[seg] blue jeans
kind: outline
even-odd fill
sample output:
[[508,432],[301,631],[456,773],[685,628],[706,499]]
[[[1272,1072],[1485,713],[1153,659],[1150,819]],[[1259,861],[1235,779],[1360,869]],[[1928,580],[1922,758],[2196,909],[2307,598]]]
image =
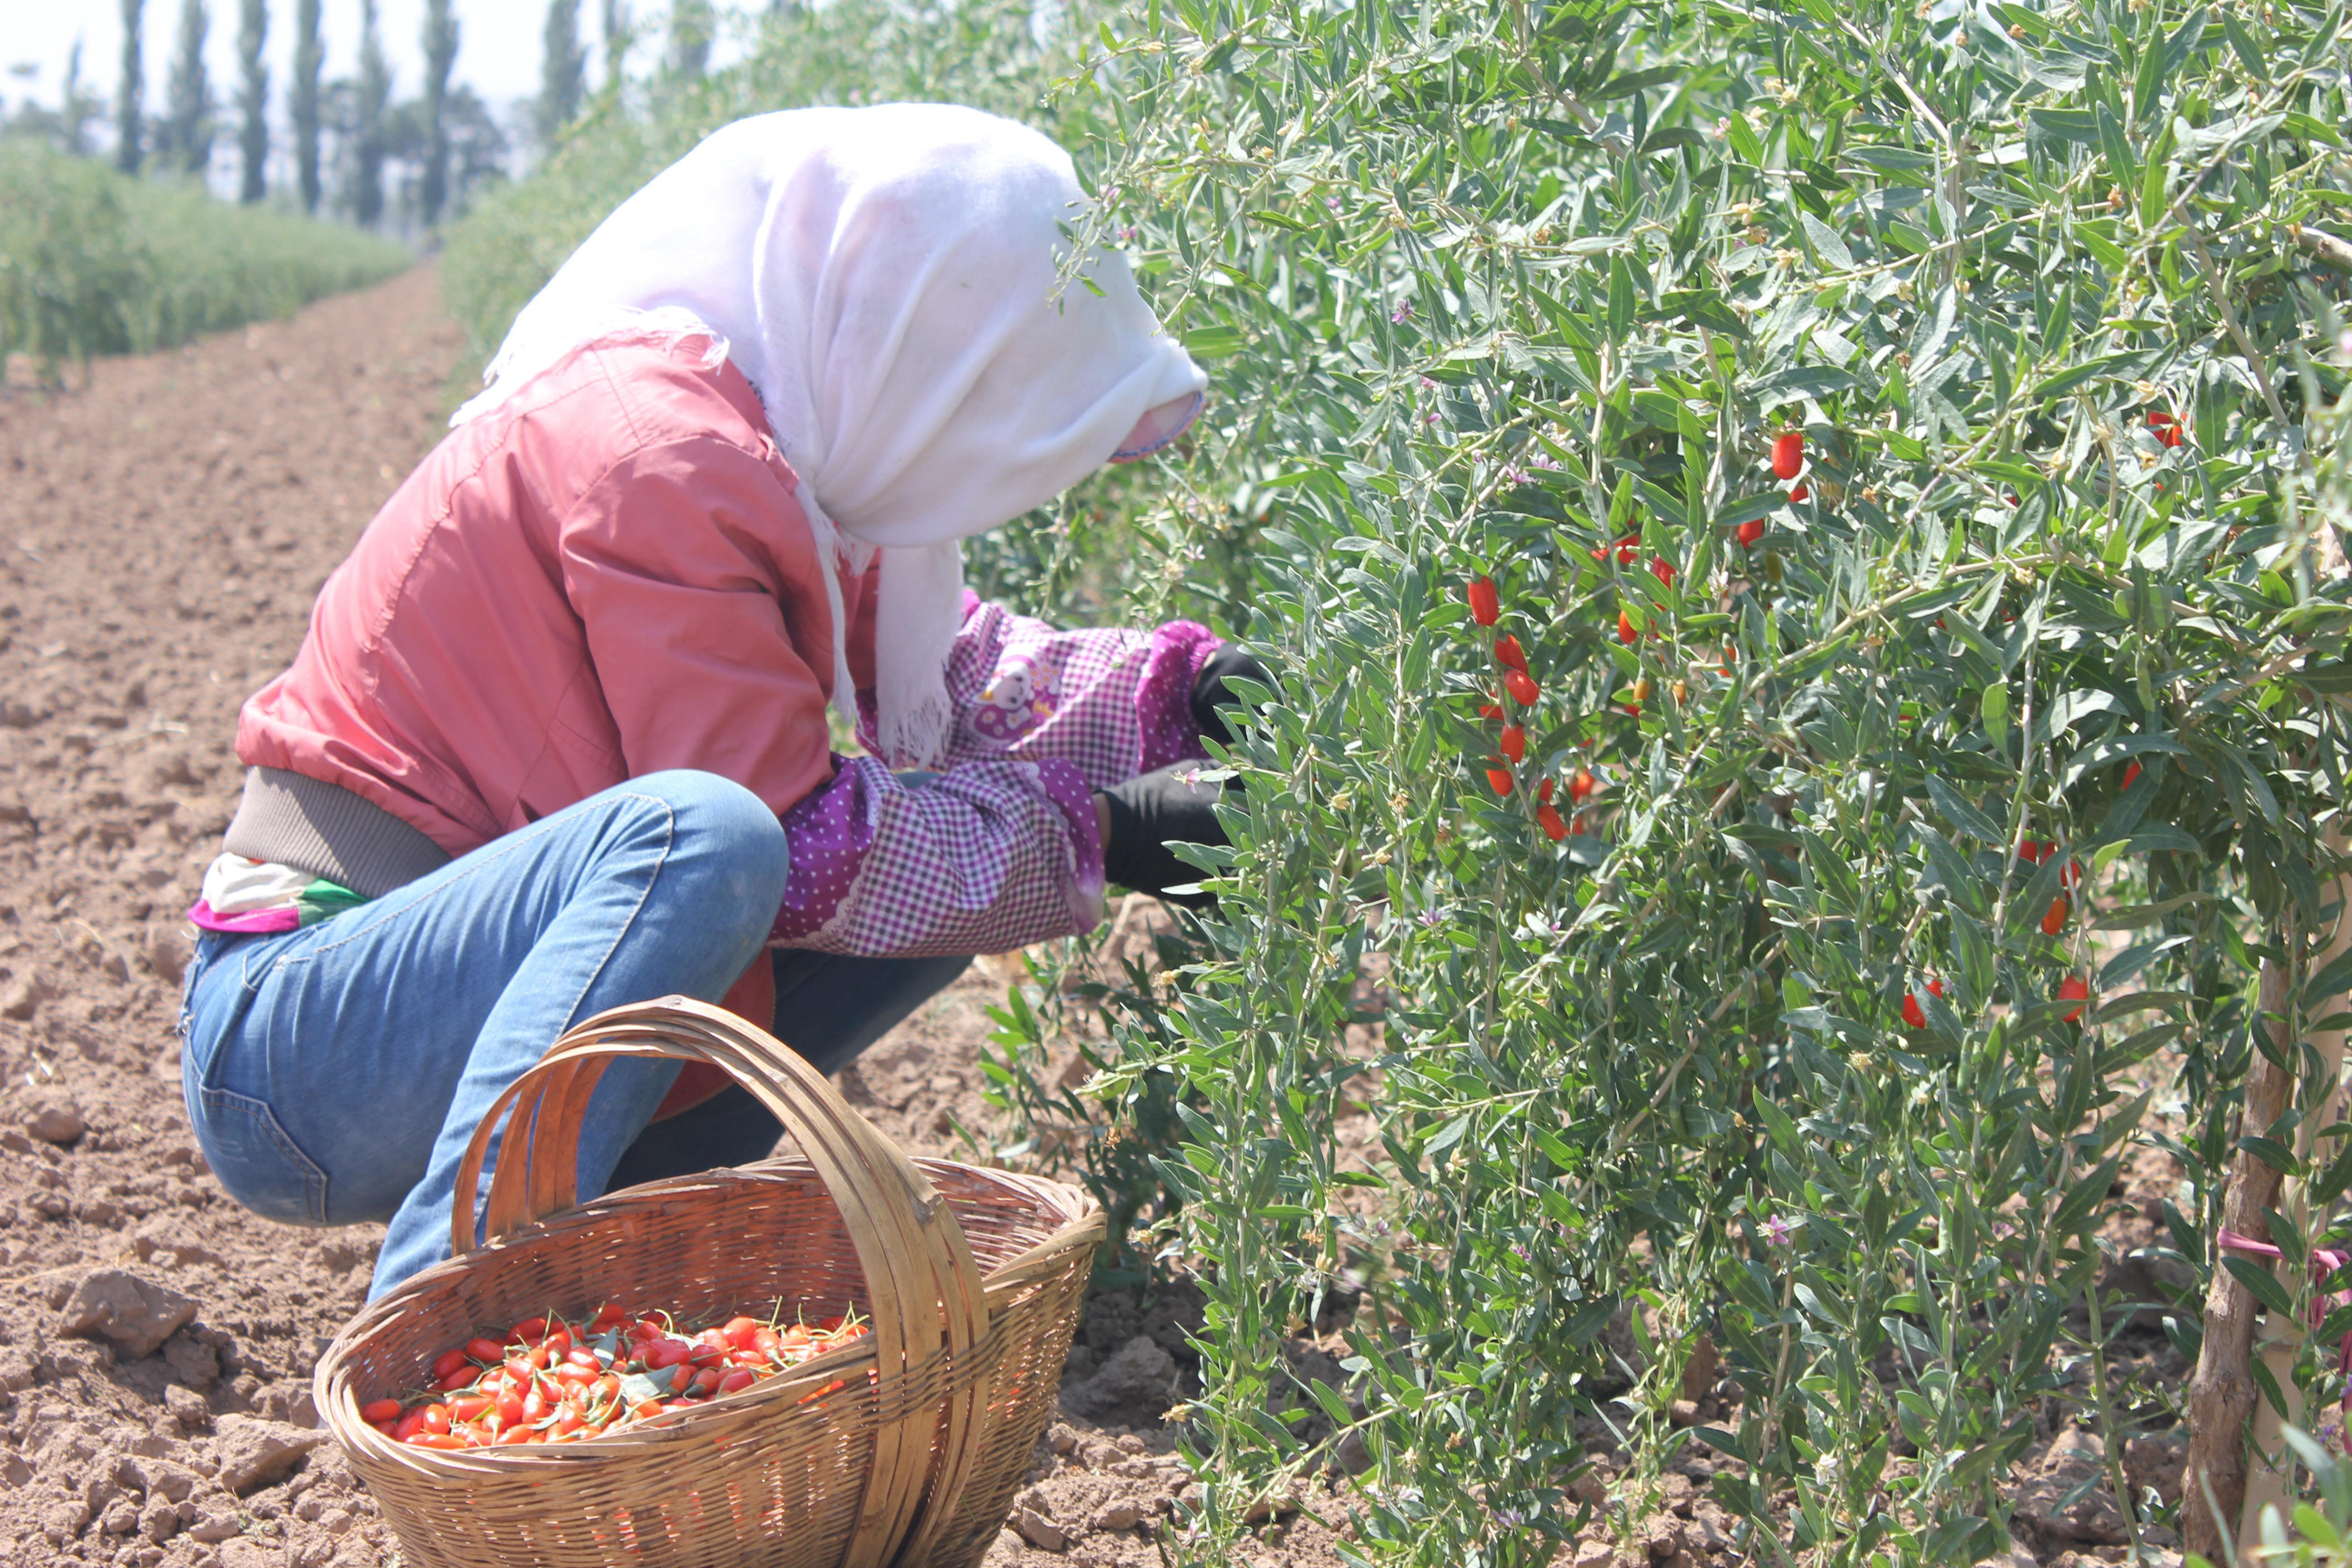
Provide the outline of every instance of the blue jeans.
[[[457,1168],[476,1126],[497,1097],[573,1023],[609,1007],[677,993],[715,1002],[760,952],[782,895],[788,858],[776,816],[747,789],[710,774],[674,771],[640,777],[501,837],[365,906],[303,930],[268,935],[205,935],[184,982],[183,1089],[192,1123],[215,1176],[237,1202],[270,1220],[313,1226],[388,1220],[370,1298],[446,1256]],[[778,1126],[747,1094],[733,1089],[648,1130],[650,1118],[677,1074],[675,1063],[618,1060],[606,1071],[586,1111],[578,1156],[583,1198],[630,1183],[763,1157],[776,1143]],[[842,1065],[961,972],[968,960],[854,960],[778,952],[779,1015],[786,1038],[828,1070]]]

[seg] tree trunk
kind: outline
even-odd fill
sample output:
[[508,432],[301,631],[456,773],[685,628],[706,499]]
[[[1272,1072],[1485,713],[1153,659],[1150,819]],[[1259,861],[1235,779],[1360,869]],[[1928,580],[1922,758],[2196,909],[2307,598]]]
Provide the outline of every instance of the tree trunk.
[[[2230,1559],[2248,1478],[2244,1430],[2258,1394],[2250,1366],[2258,1307],[2251,1294],[2217,1258],[2203,1315],[2203,1338],[2199,1362],[2187,1390],[2190,1439],[2182,1509],[2184,1550],[2220,1563]],[[2222,1207],[2222,1226],[2252,1240],[2269,1240],[2265,1212],[2276,1201],[2282,1175],[2248,1152],[2236,1154]],[[2285,1110],[2295,1083],[2292,1066],[2283,1068],[2257,1050],[2249,1071],[2240,1135],[2265,1131]],[[2290,968],[2265,960],[2260,976],[2257,1005],[2264,1015],[2285,1016],[2294,977]],[[2291,1064],[2294,1058],[2284,1030],[2272,1024],[2272,1037]]]

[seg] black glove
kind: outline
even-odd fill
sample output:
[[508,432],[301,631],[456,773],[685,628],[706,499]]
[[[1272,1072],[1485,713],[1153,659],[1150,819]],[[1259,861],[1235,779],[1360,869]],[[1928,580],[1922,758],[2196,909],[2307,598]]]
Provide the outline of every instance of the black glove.
[[1138,776],[1103,793],[1111,831],[1104,847],[1105,873],[1110,882],[1192,908],[1209,907],[1215,900],[1206,893],[1171,895],[1164,890],[1171,886],[1196,882],[1208,873],[1177,858],[1167,847],[1168,841],[1223,846],[1228,841],[1213,808],[1223,793],[1219,783],[1191,782],[1206,765],[1198,762],[1179,763]]
[[1239,707],[1249,712],[1254,707],[1226,687],[1227,677],[1239,677],[1271,689],[1275,683],[1262,662],[1230,644],[1218,648],[1203,664],[1197,675],[1190,706],[1201,736],[1230,747],[1234,739],[1223,718],[1217,711],[1220,708]]

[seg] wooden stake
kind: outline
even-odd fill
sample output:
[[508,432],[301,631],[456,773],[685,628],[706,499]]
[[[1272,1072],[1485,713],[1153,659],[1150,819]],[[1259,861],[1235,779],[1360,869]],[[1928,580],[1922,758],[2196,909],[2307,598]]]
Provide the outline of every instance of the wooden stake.
[[[2258,1396],[2250,1364],[2258,1308],[2249,1290],[2217,1261],[2205,1305],[2201,1350],[2187,1391],[2190,1443],[2184,1482],[2183,1548],[2216,1563],[2227,1561],[2247,1491],[2245,1430]],[[2221,1226],[2251,1239],[2268,1241],[2266,1212],[2276,1199],[2281,1175],[2249,1152],[2235,1156],[2222,1206]],[[2257,1049],[2248,1074],[2240,1133],[2259,1132],[2275,1121],[2286,1107],[2294,1085],[2293,1058],[2284,1028],[2271,1024],[2273,1040],[2290,1065],[2284,1069]],[[2290,968],[2266,960],[2260,973],[2257,1005],[2262,1014],[2284,1018],[2293,981]]]
[[[2264,1365],[2287,1405],[2284,1415],[2259,1398],[2254,1406],[2249,1477],[2238,1530],[2238,1546],[2242,1562],[2261,1546],[2261,1521],[2264,1510],[2275,1508],[2283,1521],[2291,1510],[2292,1457],[2284,1454],[2281,1433],[2284,1426],[2307,1427],[2302,1398],[2293,1374],[2311,1329],[2307,1320],[2266,1318],[2261,1338]],[[2335,1119],[2320,1112],[2336,1098],[2347,1043],[2344,1030],[2307,1035],[2306,1041],[2320,1059],[2319,1083],[2325,1087],[2321,1104],[2308,1107],[2296,1135],[2296,1153],[2307,1164],[2314,1157],[2316,1131]],[[2310,961],[2308,973],[2318,973],[2352,944],[2352,878],[2344,878],[2332,889],[2336,907],[2335,927],[2326,946]],[[2277,1211],[2305,1237],[2315,1228],[2305,1179],[2291,1176],[2283,1183]],[[2342,1011],[2341,998],[2311,998],[2305,1008],[2305,1016],[2324,1017]],[[2327,847],[2340,854],[2345,847],[2340,833],[2330,831]],[[2308,1276],[2284,1281],[2294,1295]]]

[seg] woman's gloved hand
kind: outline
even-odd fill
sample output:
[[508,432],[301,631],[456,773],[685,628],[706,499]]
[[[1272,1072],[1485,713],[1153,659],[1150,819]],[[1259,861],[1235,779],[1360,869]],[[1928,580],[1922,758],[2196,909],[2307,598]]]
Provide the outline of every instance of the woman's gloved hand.
[[1213,810],[1223,786],[1198,779],[1205,764],[1187,761],[1143,773],[1097,795],[1103,806],[1108,831],[1104,840],[1105,873],[1109,882],[1158,896],[1185,907],[1201,908],[1214,904],[1213,897],[1204,893],[1169,894],[1167,888],[1196,882],[1207,873],[1180,859],[1166,847],[1170,841],[1222,846],[1228,840]]
[[1227,677],[1238,677],[1271,689],[1276,682],[1259,659],[1228,643],[1213,653],[1197,672],[1190,707],[1201,736],[1230,747],[1234,740],[1218,709],[1232,707],[1250,710],[1253,706],[1227,687]]

